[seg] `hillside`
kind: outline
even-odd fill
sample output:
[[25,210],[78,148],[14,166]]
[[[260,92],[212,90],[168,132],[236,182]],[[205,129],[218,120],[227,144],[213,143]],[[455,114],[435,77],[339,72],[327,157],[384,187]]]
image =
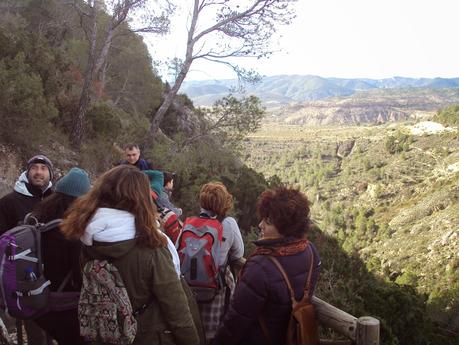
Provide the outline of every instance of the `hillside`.
[[[364,79],[326,78],[309,75],[277,75],[263,78],[260,82],[253,85],[245,85],[245,89],[248,94],[253,94],[260,98],[268,108],[276,108],[292,104],[326,99],[331,97],[344,96],[350,96],[360,91],[380,89],[434,89],[459,88],[459,78],[446,79],[442,78],[411,78],[397,77],[382,79]],[[228,79],[224,80],[206,80],[185,82],[180,91],[187,94],[197,106],[210,106],[218,99],[225,96],[238,86],[236,79]]]
[[365,261],[370,270],[384,279],[403,285],[411,286],[427,296],[431,316],[448,328],[459,330],[459,227],[459,137],[456,129],[446,129],[432,121],[414,125],[398,124],[370,127],[328,127],[290,126],[275,124],[267,125],[248,140],[245,160],[249,165],[272,179],[276,176],[285,183],[301,187],[313,202],[312,216],[322,230],[334,237],[349,254],[353,253]]
[[427,119],[433,116],[438,109],[459,102],[459,89],[375,89],[377,90],[360,91],[348,97],[336,97],[325,100],[300,103],[292,106],[288,106],[274,112],[273,118],[277,121],[289,124],[318,125],[344,125],[377,124],[410,120]]

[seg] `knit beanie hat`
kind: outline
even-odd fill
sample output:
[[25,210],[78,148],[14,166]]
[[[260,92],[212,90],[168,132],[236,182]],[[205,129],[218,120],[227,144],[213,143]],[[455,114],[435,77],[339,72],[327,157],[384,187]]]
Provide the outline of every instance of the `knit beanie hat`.
[[143,172],[147,175],[150,181],[150,186],[153,191],[155,191],[158,196],[160,195],[163,188],[164,179],[164,175],[163,172],[156,170],[144,170]]
[[79,197],[83,195],[89,191],[91,187],[89,177],[86,171],[75,167],[70,170],[67,174],[57,181],[55,188],[55,192],[57,192],[71,196],[75,197]]
[[48,167],[50,178],[50,180],[53,180],[54,175],[53,170],[53,165],[50,159],[43,155],[36,155],[29,159],[27,163],[27,176],[28,176],[30,168],[31,168],[32,164],[36,164],[38,163],[46,165]]

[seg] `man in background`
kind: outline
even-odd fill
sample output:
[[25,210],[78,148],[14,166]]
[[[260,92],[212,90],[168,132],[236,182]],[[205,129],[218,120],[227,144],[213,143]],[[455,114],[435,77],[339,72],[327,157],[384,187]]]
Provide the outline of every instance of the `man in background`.
[[153,169],[151,163],[144,159],[140,158],[140,149],[138,145],[136,144],[129,144],[124,147],[125,156],[125,160],[122,160],[120,164],[127,164],[135,166],[139,169],[143,171],[144,170],[149,170]]
[[[12,192],[0,199],[0,235],[11,229],[24,219],[25,215],[31,212],[35,205],[52,193],[53,165],[51,161],[44,155],[36,155],[28,160],[27,165],[27,170],[20,175],[14,187]],[[47,343],[46,334],[33,320],[26,320],[24,323],[29,345],[43,345]],[[15,322],[19,331],[22,327],[20,319]],[[22,332],[18,331],[18,335],[22,336]]]

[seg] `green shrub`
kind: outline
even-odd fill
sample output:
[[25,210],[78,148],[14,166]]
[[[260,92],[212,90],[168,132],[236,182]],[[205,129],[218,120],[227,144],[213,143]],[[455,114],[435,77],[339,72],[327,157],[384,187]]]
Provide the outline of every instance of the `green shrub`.
[[439,110],[434,118],[434,120],[448,126],[459,126],[459,105],[453,105]]
[[12,59],[6,58],[0,60],[0,85],[2,85],[2,89],[0,93],[0,117],[2,121],[0,128],[0,139],[2,142],[12,144],[22,148],[23,151],[27,152],[35,150],[41,144],[46,142],[51,131],[50,121],[57,117],[58,111],[51,102],[46,98],[43,88],[43,83],[39,75],[31,71],[31,67],[25,61],[24,54],[20,53]]

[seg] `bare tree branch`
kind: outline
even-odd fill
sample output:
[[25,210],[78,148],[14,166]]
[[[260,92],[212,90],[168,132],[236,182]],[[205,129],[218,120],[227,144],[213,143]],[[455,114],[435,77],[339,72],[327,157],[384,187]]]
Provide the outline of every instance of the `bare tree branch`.
[[[237,75],[239,80],[254,82],[261,78],[255,71],[246,70],[224,59],[246,57],[260,58],[269,56],[272,52],[270,41],[276,30],[276,25],[288,25],[295,16],[293,11],[289,6],[297,0],[247,0],[243,2],[230,0],[194,0],[191,21],[188,31],[185,56],[183,61],[181,70],[160,107],[152,117],[149,133],[145,138],[143,144],[148,147],[158,129],[161,122],[188,73],[193,62],[198,59],[205,59],[209,61],[221,63],[231,68]],[[205,28],[197,32],[199,18],[205,17],[205,10],[214,15],[214,22]],[[198,42],[202,44],[194,51]]]

